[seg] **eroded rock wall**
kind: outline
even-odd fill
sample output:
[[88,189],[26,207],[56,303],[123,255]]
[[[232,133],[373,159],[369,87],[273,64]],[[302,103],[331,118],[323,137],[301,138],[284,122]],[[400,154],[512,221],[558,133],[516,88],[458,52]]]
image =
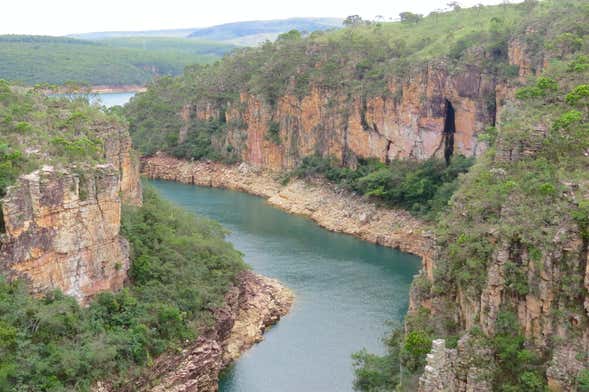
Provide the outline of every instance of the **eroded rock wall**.
[[[260,97],[243,91],[238,103],[222,105],[194,96],[195,103],[184,107],[180,116],[186,121],[191,118],[203,120],[214,118],[226,121],[228,132],[223,138],[214,141],[219,151],[225,151],[229,145],[243,161],[258,166],[274,169],[294,168],[305,156],[316,154],[335,157],[343,164],[353,166],[358,158],[377,158],[384,162],[391,159],[413,158],[422,160],[433,156],[444,157],[445,139],[451,137],[453,141],[452,153],[468,156],[479,155],[486,147],[477,140],[476,135],[494,122],[496,81],[494,76],[474,66],[465,66],[461,69],[452,69],[444,62],[430,64],[414,71],[404,79],[388,85],[386,94],[378,97],[350,96],[339,91],[310,86],[305,96],[284,95],[272,106]],[[455,111],[455,125],[451,135],[444,133],[444,125],[449,106]],[[188,127],[184,127],[178,132],[181,141],[187,137]]]
[[83,163],[57,168],[47,165],[39,170],[22,176],[9,188],[2,202],[2,214],[5,230],[1,238],[0,270],[11,278],[23,278],[28,281],[32,292],[39,295],[51,289],[59,289],[83,303],[99,292],[117,290],[123,286],[129,266],[129,247],[127,241],[120,236],[121,205],[123,201],[135,204],[141,204],[141,190],[138,159],[134,158],[128,133],[125,128],[101,127],[95,133],[104,143],[105,163],[96,165]]
[[0,264],[12,276],[22,277],[29,281],[32,292],[38,294],[57,288],[83,302],[98,292],[117,289],[123,286],[129,266],[129,251],[127,241],[120,236],[121,201],[119,195],[120,188],[118,172],[110,165],[96,167],[82,175],[47,167],[21,177],[9,191],[2,204],[6,232],[3,240]]

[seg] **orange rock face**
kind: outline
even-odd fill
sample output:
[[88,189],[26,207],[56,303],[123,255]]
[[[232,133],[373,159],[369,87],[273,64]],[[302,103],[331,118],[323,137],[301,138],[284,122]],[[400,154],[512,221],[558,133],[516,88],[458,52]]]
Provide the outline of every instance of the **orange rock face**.
[[[260,97],[244,92],[240,93],[240,103],[226,108],[204,101],[183,110],[180,117],[204,119],[219,118],[224,110],[228,132],[223,144],[230,144],[242,160],[257,166],[273,169],[289,169],[294,167],[306,156],[314,154],[334,157],[343,164],[353,166],[358,158],[376,158],[382,161],[399,158],[426,159],[433,156],[444,157],[444,125],[449,105],[455,110],[455,130],[452,135],[454,143],[453,153],[468,156],[479,155],[486,147],[477,140],[477,134],[493,123],[495,116],[495,79],[474,66],[450,72],[446,64],[438,63],[413,72],[403,83],[389,85],[387,94],[373,98],[351,97],[332,90],[327,91],[312,85],[305,96],[301,98],[291,95],[282,96],[274,105],[269,105]],[[186,128],[182,128],[179,135],[181,141],[186,138]],[[278,130],[278,135],[270,135],[271,127]],[[192,117],[186,110],[194,110]]]
[[118,175],[111,165],[97,167],[93,173],[82,176],[60,171],[47,167],[20,178],[15,186],[11,187],[2,204],[7,237],[2,246],[1,264],[13,274],[29,280],[32,293],[39,293],[58,288],[66,294],[74,296],[82,303],[95,294],[105,290],[114,290],[122,287],[129,266],[128,243],[119,235],[121,210],[120,189]]
[[32,293],[39,294],[52,289],[59,289],[83,303],[99,292],[117,290],[123,286],[129,266],[129,249],[127,241],[120,236],[121,205],[123,201],[140,205],[142,194],[139,179],[138,159],[133,156],[129,135],[125,129],[106,128],[96,132],[103,141],[107,163],[91,167],[82,165],[74,169],[58,169],[48,166],[29,174],[21,176],[9,189],[1,204],[6,234],[1,237],[0,270],[12,278],[19,277],[28,280]]

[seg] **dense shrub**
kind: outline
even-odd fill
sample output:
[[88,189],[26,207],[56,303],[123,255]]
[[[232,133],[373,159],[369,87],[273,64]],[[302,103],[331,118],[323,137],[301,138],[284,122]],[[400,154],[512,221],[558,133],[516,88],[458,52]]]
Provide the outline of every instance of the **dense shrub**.
[[290,175],[297,177],[310,177],[320,175],[349,189],[382,201],[392,206],[404,208],[419,216],[432,219],[446,207],[453,193],[458,186],[458,175],[467,172],[475,159],[461,156],[454,157],[448,166],[442,159],[430,159],[424,162],[395,160],[385,164],[373,159],[360,161],[356,169],[352,169],[338,166],[333,158],[324,158],[314,155],[304,158],[302,162]]
[[402,331],[397,328],[385,341],[387,352],[384,356],[380,356],[370,353],[365,350],[353,354],[354,366],[355,374],[354,389],[362,391],[371,392],[394,390],[395,386],[399,383],[400,364],[400,346],[402,339]]
[[245,267],[240,255],[229,243],[225,242],[223,229],[216,223],[190,215],[162,200],[150,189],[145,189],[143,207],[124,207],[122,231],[132,246],[131,284],[119,292],[99,294],[87,308],[81,308],[73,298],[65,296],[58,291],[49,293],[41,300],[28,295],[25,283],[18,281],[10,283],[0,279],[0,390],[21,391],[41,391],[88,390],[94,381],[104,379],[116,383],[123,383],[152,361],[154,357],[169,349],[180,346],[185,339],[193,339],[198,333],[198,328],[211,320],[211,309],[222,304],[224,294],[236,273]]

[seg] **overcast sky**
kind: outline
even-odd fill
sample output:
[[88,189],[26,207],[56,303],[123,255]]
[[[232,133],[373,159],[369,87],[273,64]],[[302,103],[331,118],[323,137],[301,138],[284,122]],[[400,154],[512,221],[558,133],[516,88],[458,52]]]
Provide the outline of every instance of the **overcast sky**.
[[[371,20],[378,14],[388,18],[397,16],[399,12],[408,11],[426,14],[432,10],[444,7],[449,0],[338,0],[334,1],[318,0],[216,0],[201,1],[191,0],[2,0],[2,21],[0,25],[0,34],[27,34],[60,35],[85,32],[104,31],[165,29],[201,27],[237,21],[285,18],[298,16],[339,17],[356,14]],[[479,3],[488,4],[500,4],[505,0],[461,0],[460,5],[471,6]]]

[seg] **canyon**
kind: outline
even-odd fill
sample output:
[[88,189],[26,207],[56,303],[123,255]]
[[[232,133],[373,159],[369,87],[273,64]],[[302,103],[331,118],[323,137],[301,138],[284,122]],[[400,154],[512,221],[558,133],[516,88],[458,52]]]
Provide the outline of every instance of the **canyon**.
[[263,169],[244,163],[237,165],[225,165],[220,163],[199,161],[190,162],[176,159],[161,153],[150,157],[142,158],[141,171],[147,178],[175,181],[187,184],[207,186],[241,191],[265,198],[269,204],[290,213],[307,217],[328,230],[352,235],[369,242],[421,256],[426,264],[430,263],[430,257],[433,247],[432,236],[427,225],[404,210],[388,208],[343,189],[338,189],[331,184],[318,178],[313,181],[294,180],[285,185],[280,183],[277,172]]
[[[87,306],[98,293],[115,292],[130,284],[128,273],[131,266],[133,249],[121,231],[123,205],[138,207],[142,205],[142,187],[140,178],[138,154],[133,150],[127,127],[116,122],[93,122],[90,126],[93,137],[100,141],[102,161],[98,163],[86,162],[47,164],[32,172],[20,175],[12,185],[7,188],[2,204],[3,233],[1,237],[0,272],[10,280],[24,280],[30,293],[39,298],[56,289],[74,298],[83,306]],[[213,324],[197,332],[199,336],[194,342],[185,341],[182,353],[169,352],[158,358],[150,369],[148,378],[138,379],[128,385],[129,390],[217,391],[218,373],[254,344],[262,340],[263,331],[287,314],[295,295],[278,281],[244,270],[235,277],[235,283],[228,289],[223,306],[211,309]],[[94,391],[109,391],[108,381],[95,383]]]
[[[424,160],[432,157],[449,159],[454,154],[468,156],[481,156],[487,147],[487,142],[478,138],[487,128],[495,125],[497,117],[505,104],[513,95],[516,83],[500,78],[482,66],[472,65],[452,65],[444,59],[412,68],[407,76],[387,82],[385,94],[374,97],[356,94],[311,84],[302,97],[291,92],[295,82],[273,105],[261,96],[246,90],[241,91],[237,101],[225,101],[198,96],[188,99],[179,114],[184,124],[178,131],[178,143],[182,143],[190,137],[195,122],[218,121],[226,128],[223,132],[212,135],[212,145],[219,154],[271,170],[287,170],[296,167],[305,156],[314,155],[334,157],[339,164],[355,168],[358,159],[375,158],[383,162],[398,159]],[[524,81],[528,76],[540,73],[544,64],[531,56],[524,39],[513,39],[508,46],[508,65],[519,70],[517,80]],[[469,56],[484,58],[490,55],[471,48]]]

